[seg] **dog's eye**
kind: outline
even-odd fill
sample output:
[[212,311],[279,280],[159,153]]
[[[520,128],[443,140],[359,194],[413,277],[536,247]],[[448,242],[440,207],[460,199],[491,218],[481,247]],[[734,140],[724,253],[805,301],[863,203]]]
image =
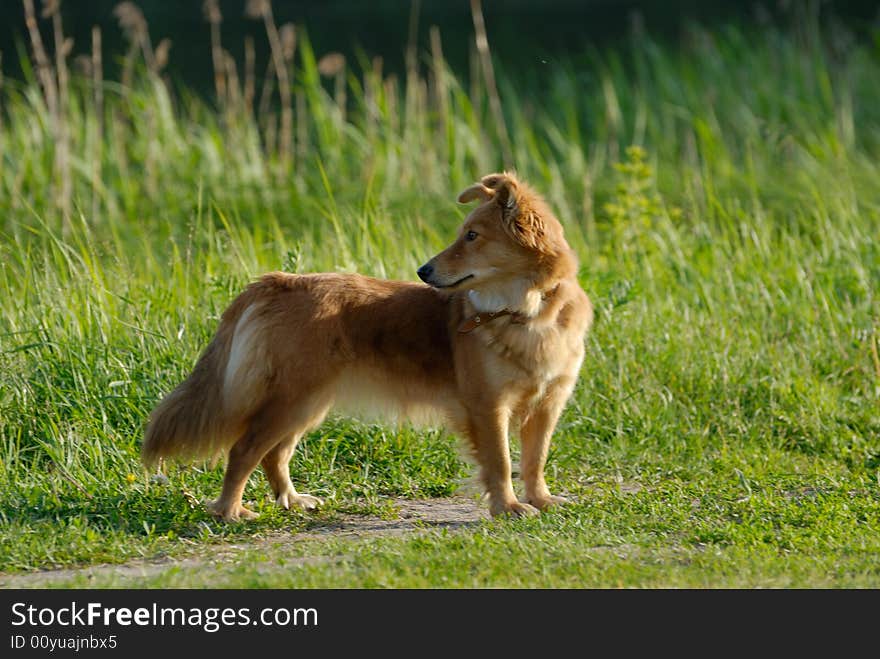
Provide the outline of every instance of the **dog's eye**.
[[467,241],[471,241],[475,240],[478,235],[475,231],[472,230],[467,232],[466,236],[465,236]]

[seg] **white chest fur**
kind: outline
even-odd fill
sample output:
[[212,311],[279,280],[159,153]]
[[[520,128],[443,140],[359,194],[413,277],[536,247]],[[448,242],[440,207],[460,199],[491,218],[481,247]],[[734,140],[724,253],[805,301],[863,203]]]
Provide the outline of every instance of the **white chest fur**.
[[490,312],[494,313],[505,309],[523,314],[527,316],[534,316],[539,312],[542,300],[540,291],[529,288],[526,282],[510,282],[504,286],[481,290],[471,290],[467,292],[469,300],[477,312],[484,313]]

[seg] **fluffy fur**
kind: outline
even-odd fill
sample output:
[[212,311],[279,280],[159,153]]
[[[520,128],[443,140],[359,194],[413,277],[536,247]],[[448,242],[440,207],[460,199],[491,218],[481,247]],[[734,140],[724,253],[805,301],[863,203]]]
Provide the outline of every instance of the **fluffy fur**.
[[[592,305],[576,280],[577,262],[557,219],[539,196],[510,173],[489,175],[460,194],[459,202],[481,202],[466,219],[455,242],[418,270],[425,284],[375,279],[355,274],[267,274],[247,288],[223,314],[218,330],[189,377],[154,408],[146,430],[141,456],[148,466],[165,457],[196,459],[229,454],[220,498],[210,504],[211,513],[228,520],[255,516],[241,504],[244,487],[255,467],[262,465],[279,506],[311,509],[321,501],[295,490],[289,476],[289,462],[299,439],[322,421],[332,407],[356,413],[375,411],[401,419],[436,418],[467,439],[479,466],[492,514],[531,514],[564,500],[549,493],[543,475],[551,434],[576,381],[584,353],[584,337],[592,321]],[[508,432],[520,433],[525,501],[518,501],[512,485]]]

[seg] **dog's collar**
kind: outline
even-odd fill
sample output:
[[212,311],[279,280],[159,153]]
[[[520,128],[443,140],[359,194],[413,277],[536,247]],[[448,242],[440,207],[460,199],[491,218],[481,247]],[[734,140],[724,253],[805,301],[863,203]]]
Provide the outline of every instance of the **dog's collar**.
[[521,324],[524,322],[521,317],[521,314],[505,309],[495,312],[483,312],[475,314],[464,320],[458,327],[458,332],[463,334],[468,333],[481,326],[497,318],[504,316],[513,316],[511,322]]
[[[464,334],[468,333],[481,326],[497,318],[504,316],[512,316],[511,322],[515,324],[525,324],[523,314],[505,309],[494,312],[479,312],[466,319],[459,325],[458,332]],[[554,296],[559,288],[559,283],[551,289],[542,293],[541,297],[542,301],[546,300]]]

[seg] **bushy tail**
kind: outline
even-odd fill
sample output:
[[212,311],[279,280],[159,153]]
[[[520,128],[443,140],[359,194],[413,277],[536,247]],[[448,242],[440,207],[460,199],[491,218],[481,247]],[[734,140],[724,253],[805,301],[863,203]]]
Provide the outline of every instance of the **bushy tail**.
[[[256,293],[254,284],[242,293],[223,315],[218,331],[199,359],[189,377],[163,399],[151,413],[145,432],[141,453],[142,460],[148,468],[154,466],[160,458],[196,459],[216,457],[231,446],[241,434],[247,410],[229,398],[229,393],[224,391],[224,380],[238,322]],[[248,397],[253,401],[255,392],[251,390]]]

